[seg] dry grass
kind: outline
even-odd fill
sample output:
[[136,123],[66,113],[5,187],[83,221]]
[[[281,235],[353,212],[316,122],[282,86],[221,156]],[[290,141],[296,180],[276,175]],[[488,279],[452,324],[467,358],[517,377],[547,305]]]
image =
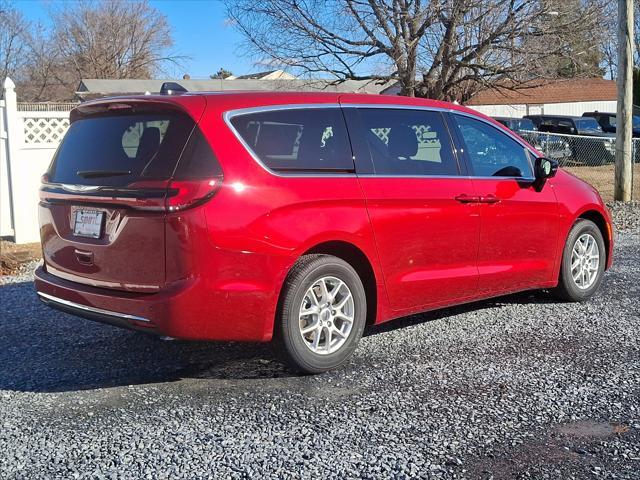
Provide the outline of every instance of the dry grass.
[[[604,201],[612,201],[614,197],[614,164],[595,167],[591,166],[578,166],[562,167],[567,171],[586,181],[597,189],[602,197]],[[640,164],[634,164],[633,181],[633,200],[640,200]]]
[[15,273],[19,271],[20,267],[24,264],[41,258],[41,248],[40,243],[33,243],[17,245],[15,243],[2,240],[0,240],[0,275],[7,275]]

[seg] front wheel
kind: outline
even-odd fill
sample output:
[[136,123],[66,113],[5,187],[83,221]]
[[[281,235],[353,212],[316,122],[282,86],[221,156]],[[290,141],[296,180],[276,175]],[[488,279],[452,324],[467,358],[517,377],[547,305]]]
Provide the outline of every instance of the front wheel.
[[344,260],[328,255],[305,255],[299,259],[287,278],[283,290],[276,320],[274,344],[277,354],[294,370],[306,373],[321,373],[335,368],[346,362],[355,349],[362,335],[366,321],[367,309],[366,296],[362,282],[356,271]]
[[583,301],[593,296],[602,282],[606,261],[606,249],[602,235],[598,227],[591,220],[579,219],[573,226],[569,234],[564,248],[560,274],[559,284],[554,293],[560,298],[567,301]]

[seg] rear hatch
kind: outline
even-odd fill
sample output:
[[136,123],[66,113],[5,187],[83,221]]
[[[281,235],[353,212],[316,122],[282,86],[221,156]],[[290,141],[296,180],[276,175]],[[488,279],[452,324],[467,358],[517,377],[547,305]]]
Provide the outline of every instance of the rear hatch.
[[42,244],[46,270],[50,273],[68,280],[94,286],[136,292],[151,292],[159,290],[165,283],[165,219],[170,212],[188,208],[208,199],[219,185],[222,172],[197,124],[206,104],[205,98],[193,96],[182,101],[124,100],[93,103],[80,107],[72,112],[71,125],[43,179],[39,209]]

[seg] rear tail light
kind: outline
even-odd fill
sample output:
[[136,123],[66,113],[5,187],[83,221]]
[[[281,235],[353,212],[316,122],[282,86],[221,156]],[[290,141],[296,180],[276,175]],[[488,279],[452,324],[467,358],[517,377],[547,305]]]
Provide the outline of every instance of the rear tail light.
[[207,201],[218,191],[222,184],[222,178],[214,178],[203,180],[172,180],[169,185],[166,201],[166,210],[170,212],[181,211],[201,204]]

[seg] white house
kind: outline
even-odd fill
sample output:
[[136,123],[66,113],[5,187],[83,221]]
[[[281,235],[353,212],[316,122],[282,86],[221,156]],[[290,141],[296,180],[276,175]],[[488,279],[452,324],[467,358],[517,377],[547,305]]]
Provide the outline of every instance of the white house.
[[587,78],[575,79],[530,82],[517,90],[504,89],[486,90],[479,93],[466,103],[467,106],[490,116],[520,117],[530,114],[547,114],[580,116],[587,111],[616,112],[616,101],[617,93],[615,81],[598,78]]

